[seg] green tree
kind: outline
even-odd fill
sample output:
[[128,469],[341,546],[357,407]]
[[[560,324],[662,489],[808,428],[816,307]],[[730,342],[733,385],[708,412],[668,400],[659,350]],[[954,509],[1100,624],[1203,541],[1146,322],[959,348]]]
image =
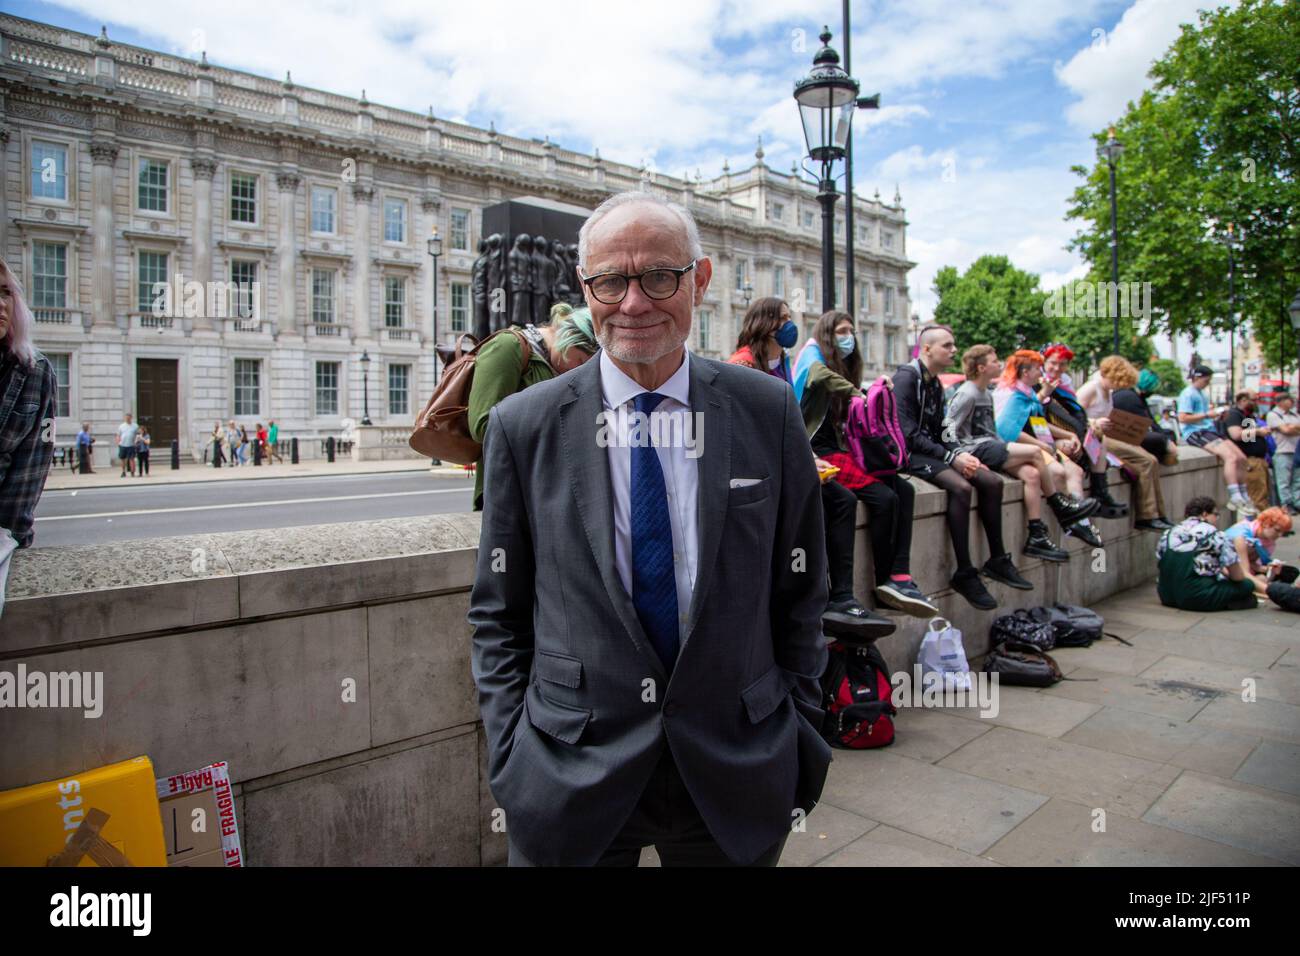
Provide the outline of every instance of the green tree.
[[[1107,294],[1099,294],[1100,284],[1080,278],[1046,296],[1046,309],[1050,316],[1048,340],[1067,344],[1076,355],[1071,364],[1072,374],[1079,382],[1098,366],[1103,358],[1114,352],[1114,322],[1111,316],[1111,305]],[[1120,354],[1139,367],[1147,365],[1154,351],[1150,338],[1139,333],[1135,321],[1127,316],[1121,316],[1119,322]]]
[[[1120,281],[1151,282],[1153,309],[1141,333],[1215,334],[1248,321],[1269,362],[1280,365],[1295,354],[1286,307],[1300,282],[1300,47],[1300,3],[1244,0],[1238,7],[1200,12],[1198,24],[1184,26],[1178,39],[1150,71],[1155,85],[1116,122],[1117,135],[1127,148],[1117,164]],[[1068,216],[1084,224],[1071,244],[1090,264],[1093,281],[1110,279],[1109,170],[1100,157],[1092,168],[1073,167],[1085,181],[1074,191]],[[1235,254],[1237,306],[1230,312],[1228,290],[1228,250],[1214,238],[1223,238],[1230,222],[1240,242]]]
[[1038,287],[1039,276],[1017,269],[1006,256],[985,255],[976,260],[964,274],[959,275],[955,267],[945,266],[936,273],[934,289],[939,299],[934,312],[935,321],[951,326],[960,351],[975,344],[990,344],[1003,356],[1020,347],[1036,347],[1042,343],[1049,329],[1043,306],[1045,295]]
[[1146,368],[1156,374],[1160,381],[1154,393],[1164,396],[1177,396],[1187,384],[1181,370],[1175,362],[1170,359],[1158,358],[1147,363]]

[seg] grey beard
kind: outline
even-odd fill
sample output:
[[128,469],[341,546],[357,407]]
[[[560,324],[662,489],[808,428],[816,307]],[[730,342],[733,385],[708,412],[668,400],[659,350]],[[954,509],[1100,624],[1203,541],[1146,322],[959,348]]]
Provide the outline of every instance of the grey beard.
[[[662,351],[651,356],[644,356],[634,357],[627,355],[621,347],[616,344],[612,344],[612,338],[609,333],[610,325],[602,324],[601,328],[596,333],[597,342],[605,352],[615,359],[635,364],[652,364],[682,346],[689,339],[689,332],[680,336],[674,334],[673,338],[678,341],[666,345]],[[693,326],[693,309],[692,311],[692,328]],[[673,322],[673,330],[677,328]]]

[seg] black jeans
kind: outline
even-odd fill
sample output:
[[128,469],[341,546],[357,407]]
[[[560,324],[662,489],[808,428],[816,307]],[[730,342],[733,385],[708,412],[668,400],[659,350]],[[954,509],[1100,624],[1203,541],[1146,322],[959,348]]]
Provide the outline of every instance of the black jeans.
[[[669,748],[665,745],[658,764],[632,815],[596,864],[603,867],[634,867],[638,865],[641,850],[650,844],[655,846],[663,866],[737,866],[723,852],[709,832],[677,770]],[[775,866],[785,845],[788,833],[749,866]],[[520,853],[513,840],[509,840],[508,866],[536,866]]]
[[829,599],[833,601],[846,600],[853,597],[853,581],[855,526],[858,499],[854,492],[832,479],[821,484],[829,578]]
[[863,501],[869,512],[868,532],[872,543],[875,585],[885,584],[891,575],[910,575],[910,551],[915,493],[913,487],[905,478],[896,475],[878,478],[875,482],[856,491],[857,497]]

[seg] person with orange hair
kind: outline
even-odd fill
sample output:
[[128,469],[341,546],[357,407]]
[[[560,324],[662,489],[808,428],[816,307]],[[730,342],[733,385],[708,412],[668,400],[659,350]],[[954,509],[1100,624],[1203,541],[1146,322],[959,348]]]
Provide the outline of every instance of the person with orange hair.
[[[1100,510],[1097,500],[1083,495],[1083,469],[1070,458],[1066,449],[1056,447],[1057,439],[1045,419],[1043,406],[1034,388],[1042,381],[1044,360],[1040,353],[1022,349],[1014,353],[1007,361],[998,387],[993,395],[998,435],[1004,441],[1036,445],[1055,469],[1055,473],[1076,500],[1091,502],[1093,512]],[[1088,517],[1065,525],[1065,533],[1078,538],[1094,548],[1103,546],[1100,536]]]
[[[1292,529],[1292,518],[1281,507],[1270,507],[1261,512],[1257,517],[1244,519],[1231,526],[1224,532],[1224,536],[1235,548],[1246,577],[1253,583],[1257,597],[1268,597],[1268,585],[1288,566],[1272,558],[1272,551],[1278,539]],[[1295,568],[1283,576],[1284,583],[1291,583],[1295,577]]]

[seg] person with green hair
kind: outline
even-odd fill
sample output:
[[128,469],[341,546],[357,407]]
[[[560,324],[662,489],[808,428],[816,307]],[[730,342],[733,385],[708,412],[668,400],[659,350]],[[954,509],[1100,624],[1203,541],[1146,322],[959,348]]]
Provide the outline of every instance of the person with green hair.
[[1155,457],[1160,464],[1175,465],[1179,460],[1174,440],[1157,422],[1148,405],[1148,401],[1159,386],[1159,377],[1150,368],[1141,370],[1134,387],[1114,389],[1111,397],[1114,408],[1150,419],[1150,428],[1140,443],[1140,447]]
[[[476,354],[467,412],[471,438],[481,443],[487,430],[490,410],[507,397],[539,382],[548,380],[578,367],[599,350],[588,307],[573,309],[566,304],[557,304],[551,311],[551,321],[541,326],[512,327],[492,335],[481,344]],[[479,466],[476,470],[473,511],[483,510],[484,470]],[[526,366],[523,362],[521,334],[531,349]]]

